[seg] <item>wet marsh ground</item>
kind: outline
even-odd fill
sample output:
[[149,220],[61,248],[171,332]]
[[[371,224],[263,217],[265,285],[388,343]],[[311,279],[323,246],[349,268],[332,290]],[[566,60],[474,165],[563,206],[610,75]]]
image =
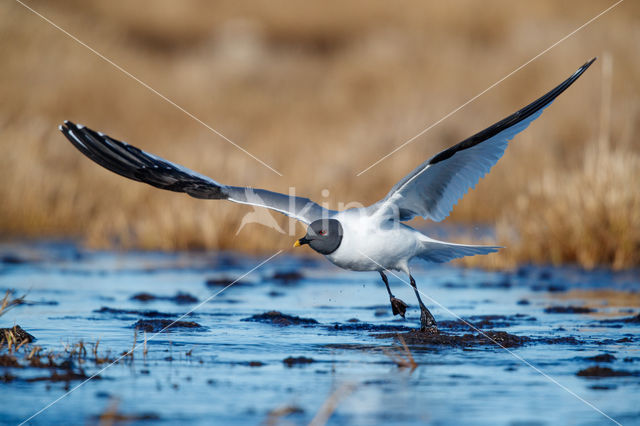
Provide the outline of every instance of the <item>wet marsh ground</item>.
[[[138,422],[224,424],[305,424],[329,416],[329,424],[523,424],[605,424],[611,421],[588,405],[587,401],[621,424],[640,424],[636,395],[640,390],[639,313],[638,272],[583,271],[577,268],[522,267],[512,272],[491,272],[447,266],[416,265],[415,277],[421,290],[443,306],[427,301],[443,332],[436,337],[415,333],[420,317],[411,289],[395,277],[390,277],[393,292],[410,305],[406,320],[393,318],[384,287],[377,274],[340,271],[319,258],[301,258],[282,254],[245,276],[265,259],[230,253],[163,253],[86,251],[65,243],[33,243],[0,245],[0,291],[12,290],[13,298],[26,294],[24,301],[0,316],[0,328],[18,325],[37,339],[11,351],[4,340],[0,353],[0,424],[18,424],[70,390],[74,391],[31,420],[29,424]],[[114,365],[103,369],[133,348],[134,336],[137,341],[133,355],[124,356]],[[97,372],[97,377],[74,390],[76,386]],[[157,333],[177,319],[180,325]],[[219,292],[239,277],[239,282]]]

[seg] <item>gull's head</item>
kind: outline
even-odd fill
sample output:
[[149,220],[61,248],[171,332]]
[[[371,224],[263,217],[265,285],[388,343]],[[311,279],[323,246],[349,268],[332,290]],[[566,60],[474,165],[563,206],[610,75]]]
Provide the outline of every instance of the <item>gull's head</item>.
[[307,244],[313,249],[319,253],[325,255],[333,253],[340,245],[343,235],[343,230],[339,221],[335,219],[320,219],[311,223],[308,228],[305,236],[295,242],[294,247],[298,247]]

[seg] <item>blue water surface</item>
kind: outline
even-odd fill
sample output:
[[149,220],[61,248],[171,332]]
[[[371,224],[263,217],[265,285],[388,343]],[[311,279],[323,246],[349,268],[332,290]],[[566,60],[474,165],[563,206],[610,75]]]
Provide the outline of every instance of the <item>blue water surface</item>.
[[[87,251],[70,244],[33,242],[1,245],[0,290],[23,294],[30,303],[13,308],[0,318],[0,327],[20,326],[36,337],[43,350],[59,351],[80,340],[90,345],[99,341],[99,353],[116,358],[133,347],[134,324],[144,317],[140,311],[157,310],[163,318],[193,321],[202,326],[194,329],[174,329],[159,334],[138,332],[136,351],[116,364],[95,366],[90,361],[81,366],[87,375],[98,374],[98,380],[62,382],[26,381],[30,378],[50,375],[46,370],[0,367],[0,374],[9,372],[18,378],[0,385],[0,424],[18,424],[48,407],[29,420],[29,424],[98,424],[99,416],[110,409],[132,417],[128,423],[197,424],[307,424],[330,404],[336,405],[327,423],[337,425],[403,424],[582,425],[617,423],[640,424],[640,355],[638,344],[639,322],[618,323],[602,321],[639,314],[638,292],[640,281],[638,271],[614,273],[607,270],[585,271],[578,268],[524,267],[508,273],[465,269],[450,265],[417,264],[414,275],[434,316],[442,323],[491,315],[499,316],[491,329],[533,339],[526,345],[507,349],[492,345],[462,347],[410,345],[417,368],[399,368],[393,356],[408,358],[397,339],[377,337],[383,326],[417,327],[420,315],[411,288],[397,277],[389,276],[394,294],[410,305],[406,320],[392,316],[386,292],[378,274],[341,271],[320,258],[302,258],[283,253],[257,268],[268,256],[254,257],[231,253],[170,253]],[[319,322],[285,326],[243,320],[273,310]],[[164,297],[184,291],[199,301],[180,305],[171,300],[138,301],[130,298],[141,291]],[[633,373],[624,377],[585,378],[576,373],[594,365]],[[546,307],[589,306],[595,311],[587,314],[545,313]],[[240,281],[215,296],[225,286],[205,284],[208,279]],[[613,362],[599,363],[586,358],[607,353],[615,356]],[[290,357],[306,357],[314,361],[290,366],[282,361]],[[561,343],[545,343],[544,338],[571,338],[578,340]],[[99,312],[104,307],[132,312],[120,313]],[[272,277],[295,272],[288,281]],[[450,330],[458,335],[475,331]]]

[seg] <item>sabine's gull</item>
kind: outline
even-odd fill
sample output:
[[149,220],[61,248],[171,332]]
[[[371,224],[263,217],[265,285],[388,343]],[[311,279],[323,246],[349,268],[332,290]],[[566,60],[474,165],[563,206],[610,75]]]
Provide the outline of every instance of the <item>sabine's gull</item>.
[[395,184],[384,198],[371,206],[337,211],[327,209],[308,199],[259,189],[224,185],[207,177],[83,126],[67,121],[59,129],[77,149],[96,163],[122,176],[163,189],[185,193],[199,199],[224,199],[238,203],[264,207],[282,213],[308,225],[306,235],[295,242],[294,246],[308,245],[340,268],[356,271],[378,271],[387,289],[394,315],[404,316],[407,304],[392,295],[385,272],[392,269],[408,275],[421,310],[421,330],[437,332],[436,321],[422,301],[409,268],[410,260],[417,258],[432,262],[446,262],[456,258],[495,252],[502,247],[456,244],[435,240],[402,223],[418,216],[437,222],[446,218],[459,199],[482,178],[501,157],[511,139],[526,128],[564,91],[580,77],[593,62],[595,58],[586,63],[567,79],[548,93],[513,114],[427,160]]

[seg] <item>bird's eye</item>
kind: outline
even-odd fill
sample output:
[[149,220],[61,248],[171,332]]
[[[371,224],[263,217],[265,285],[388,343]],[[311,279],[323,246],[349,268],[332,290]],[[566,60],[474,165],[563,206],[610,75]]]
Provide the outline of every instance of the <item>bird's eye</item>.
[[318,233],[319,235],[324,236],[326,235],[326,231],[324,230],[320,230]]

